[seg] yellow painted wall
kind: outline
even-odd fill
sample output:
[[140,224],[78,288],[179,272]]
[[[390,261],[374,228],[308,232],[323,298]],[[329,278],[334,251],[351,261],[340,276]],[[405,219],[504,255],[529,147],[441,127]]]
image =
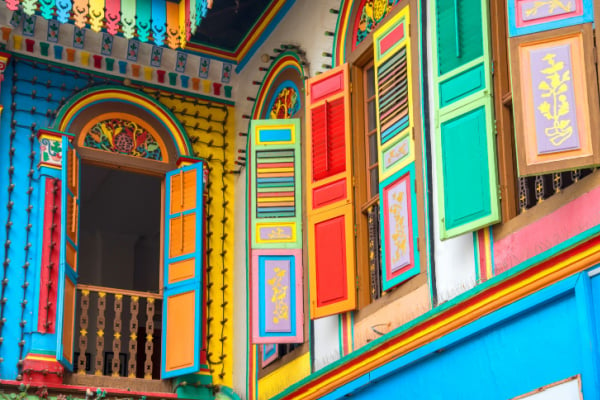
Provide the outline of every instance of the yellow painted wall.
[[311,374],[310,353],[306,351],[306,353],[292,361],[279,368],[263,378],[259,379],[258,384],[258,400],[266,400],[272,397],[286,389],[293,384]]
[[[231,387],[233,382],[233,277],[233,214],[234,210],[233,173],[222,175],[223,170],[230,171],[235,170],[234,155],[234,107],[203,101],[194,102],[187,99],[162,95],[159,100],[170,109],[183,125],[192,143],[197,156],[206,160],[211,171],[209,194],[212,198],[209,211],[212,216],[208,227],[212,234],[210,238],[210,247],[212,251],[209,257],[209,281],[213,283],[209,291],[209,297],[212,301],[208,313],[212,320],[208,329],[212,336],[209,341],[208,352],[212,353],[208,367],[213,369],[213,383]],[[220,257],[223,251],[227,251],[224,258]],[[225,274],[221,274],[224,267],[228,270]],[[228,236],[221,240],[224,231]],[[220,289],[225,285],[227,286],[224,292]],[[221,323],[225,318],[227,322],[223,326]],[[222,305],[224,302],[228,303],[223,309]],[[227,216],[226,223],[221,222]],[[227,338],[221,343],[221,337]],[[221,191],[225,184],[227,189]],[[225,136],[221,135],[225,128]],[[229,203],[223,207],[224,201]],[[226,143],[226,149],[221,148]],[[221,163],[226,160],[225,166]],[[224,374],[221,379],[220,374]]]

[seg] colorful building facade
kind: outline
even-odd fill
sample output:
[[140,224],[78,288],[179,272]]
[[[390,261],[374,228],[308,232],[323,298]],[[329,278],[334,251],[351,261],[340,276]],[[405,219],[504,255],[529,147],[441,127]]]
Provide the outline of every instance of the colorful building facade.
[[159,1],[7,1],[0,8],[1,47],[0,189],[0,243],[4,243],[0,300],[0,393],[13,398],[58,398],[328,399],[385,397],[431,399],[592,399],[600,397],[599,367],[600,177],[598,37],[599,4],[594,0],[401,0]]

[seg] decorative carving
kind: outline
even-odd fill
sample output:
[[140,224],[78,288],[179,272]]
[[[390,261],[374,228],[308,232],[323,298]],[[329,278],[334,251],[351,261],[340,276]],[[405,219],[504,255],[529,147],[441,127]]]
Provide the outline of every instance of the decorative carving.
[[104,344],[105,322],[106,294],[105,292],[98,292],[98,312],[96,325],[97,329],[96,349],[95,366],[95,375],[103,376],[104,366]]
[[88,320],[89,298],[89,290],[81,290],[81,305],[80,328],[79,346],[78,367],[78,374],[86,374],[87,364],[86,354],[87,350],[88,340]]
[[293,117],[297,114],[301,107],[299,94],[294,87],[286,86],[287,87],[282,87],[276,95],[270,113],[270,119],[288,119]]
[[155,302],[153,298],[147,298],[147,304],[146,313],[147,317],[146,326],[146,335],[145,354],[146,356],[144,366],[144,379],[152,379],[153,362],[152,361],[153,348],[153,344],[154,322]]
[[130,321],[129,352],[128,377],[131,378],[136,378],[137,362],[137,340],[138,324],[139,302],[139,296],[132,296],[130,302],[130,309],[131,317]]
[[359,10],[360,19],[358,19],[355,27],[356,35],[356,41],[353,46],[358,46],[392,9],[399,0],[366,0],[360,12]]
[[154,137],[144,128],[134,122],[116,118],[101,121],[94,125],[86,135],[84,141],[84,146],[90,148],[142,158],[159,161],[163,161],[163,152],[164,150]]
[[61,167],[62,159],[62,142],[60,138],[54,139],[46,137],[41,137],[39,143],[40,143],[41,163],[50,166],[55,166],[59,168]]

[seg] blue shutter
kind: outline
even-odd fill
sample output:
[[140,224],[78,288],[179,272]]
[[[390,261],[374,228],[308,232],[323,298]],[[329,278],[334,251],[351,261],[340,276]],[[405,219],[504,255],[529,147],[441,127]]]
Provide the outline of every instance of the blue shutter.
[[62,141],[63,155],[61,173],[61,205],[60,210],[61,230],[59,274],[57,305],[57,358],[68,370],[72,371],[74,358],[75,308],[77,271],[79,220],[79,192],[80,158],[67,136],[63,136]]
[[202,348],[202,322],[203,318],[202,297],[202,283],[204,254],[203,243],[203,162],[198,163],[169,172],[166,176],[165,224],[163,316],[162,337],[162,379],[198,372],[200,368],[200,356]]

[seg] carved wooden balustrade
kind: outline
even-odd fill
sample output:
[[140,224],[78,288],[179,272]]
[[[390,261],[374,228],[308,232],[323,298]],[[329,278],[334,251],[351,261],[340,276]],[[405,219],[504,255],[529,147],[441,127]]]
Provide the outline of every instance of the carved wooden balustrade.
[[77,288],[78,300],[77,316],[79,329],[76,333],[76,347],[74,371],[78,374],[90,374],[88,375],[152,379],[160,379],[160,346],[162,295],[148,292],[142,292],[79,284]]

